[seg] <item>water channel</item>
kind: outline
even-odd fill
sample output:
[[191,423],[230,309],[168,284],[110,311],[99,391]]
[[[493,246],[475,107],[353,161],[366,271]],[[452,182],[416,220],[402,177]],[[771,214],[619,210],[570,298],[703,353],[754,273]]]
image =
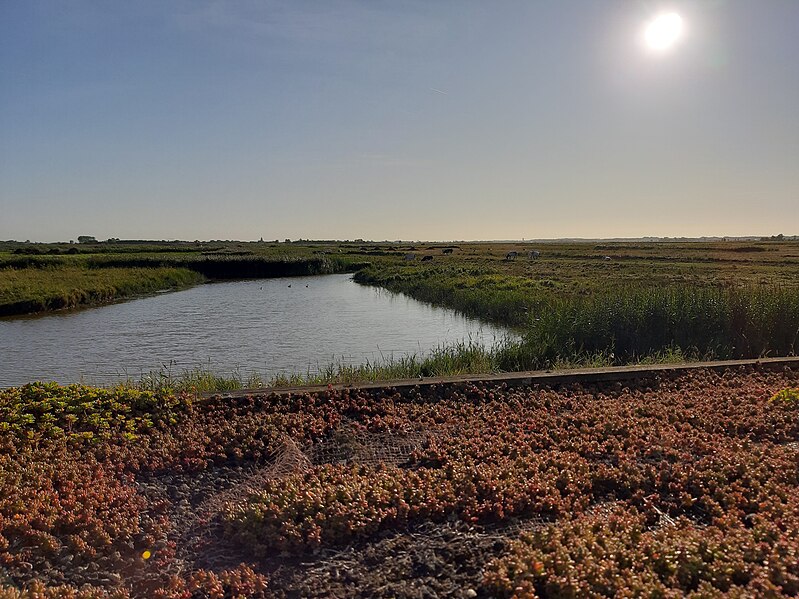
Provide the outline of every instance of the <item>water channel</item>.
[[71,383],[110,384],[125,379],[138,380],[152,372],[167,371],[175,375],[198,367],[225,376],[236,374],[245,379],[255,373],[265,381],[280,373],[312,373],[332,363],[358,364],[379,362],[409,354],[426,355],[434,348],[466,340],[490,346],[508,336],[508,331],[377,288],[362,286],[352,281],[351,274],[208,283],[187,290],[157,295],[95,308],[33,317],[0,319],[0,387],[14,386],[37,380]]

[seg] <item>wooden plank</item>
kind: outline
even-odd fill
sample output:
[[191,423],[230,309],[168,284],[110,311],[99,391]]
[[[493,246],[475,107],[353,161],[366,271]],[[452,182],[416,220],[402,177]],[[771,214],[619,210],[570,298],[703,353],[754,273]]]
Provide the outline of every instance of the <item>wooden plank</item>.
[[588,384],[600,382],[610,382],[632,380],[660,375],[676,375],[695,370],[705,370],[722,371],[732,368],[751,367],[766,370],[799,369],[799,357],[786,357],[670,364],[641,365],[597,368],[584,368],[554,371],[536,371],[475,375],[461,375],[342,384],[242,389],[223,393],[203,393],[201,397],[241,398],[251,396],[300,394],[321,392],[331,389],[368,389],[422,387],[466,383],[507,384],[513,386],[528,386],[533,385],[550,386],[578,382]]

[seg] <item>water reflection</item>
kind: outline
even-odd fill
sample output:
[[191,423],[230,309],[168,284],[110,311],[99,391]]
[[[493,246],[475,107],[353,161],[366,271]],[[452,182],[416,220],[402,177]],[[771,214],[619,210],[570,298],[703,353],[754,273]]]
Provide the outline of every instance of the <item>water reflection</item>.
[[411,354],[427,354],[432,348],[470,338],[487,345],[505,337],[506,331],[464,317],[446,309],[432,307],[406,297],[354,283],[349,274],[206,284],[195,288],[82,311],[0,321],[0,386],[17,385],[36,380],[106,384],[130,377],[136,379],[152,371],[168,367],[174,373],[200,366],[225,375],[236,372],[245,377],[255,372],[266,380],[279,373],[314,372],[332,362],[358,364]]

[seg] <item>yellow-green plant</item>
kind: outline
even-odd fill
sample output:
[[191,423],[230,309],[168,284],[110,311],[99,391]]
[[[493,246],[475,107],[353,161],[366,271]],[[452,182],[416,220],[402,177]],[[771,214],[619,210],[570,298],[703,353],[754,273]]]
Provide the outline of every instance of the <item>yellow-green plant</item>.
[[799,388],[786,388],[773,395],[770,401],[777,404],[789,407],[799,407]]

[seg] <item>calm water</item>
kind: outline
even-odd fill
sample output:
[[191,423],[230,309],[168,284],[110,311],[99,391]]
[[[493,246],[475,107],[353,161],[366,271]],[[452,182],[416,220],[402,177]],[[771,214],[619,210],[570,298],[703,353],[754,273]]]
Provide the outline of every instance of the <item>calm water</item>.
[[265,379],[280,373],[315,371],[333,362],[356,364],[409,354],[423,354],[440,345],[471,338],[488,346],[505,337],[505,331],[411,299],[354,283],[348,274],[207,284],[187,290],[86,310],[38,317],[0,320],[0,386],[13,386],[36,380],[54,380],[60,382],[110,383],[129,377],[138,379],[144,374],[166,368],[175,374],[198,366],[225,375],[237,372],[245,378],[255,372]]

